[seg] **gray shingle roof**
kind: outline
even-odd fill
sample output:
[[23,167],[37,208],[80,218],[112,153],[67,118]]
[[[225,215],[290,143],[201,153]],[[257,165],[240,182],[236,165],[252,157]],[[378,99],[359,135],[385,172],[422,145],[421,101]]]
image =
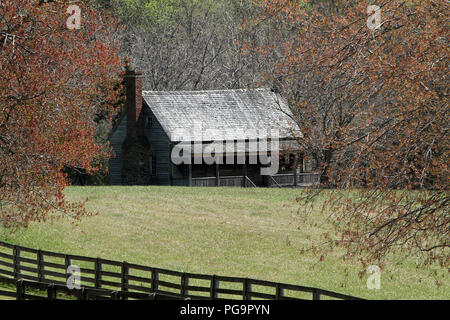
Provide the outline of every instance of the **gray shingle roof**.
[[279,130],[280,139],[290,137],[293,128],[299,133],[298,128],[295,123],[290,117],[292,114],[285,101],[277,94],[268,89],[259,89],[247,90],[241,89],[237,90],[180,91],[143,91],[143,98],[150,108],[172,141],[201,141],[224,140],[254,139],[263,137],[269,134],[271,129]]

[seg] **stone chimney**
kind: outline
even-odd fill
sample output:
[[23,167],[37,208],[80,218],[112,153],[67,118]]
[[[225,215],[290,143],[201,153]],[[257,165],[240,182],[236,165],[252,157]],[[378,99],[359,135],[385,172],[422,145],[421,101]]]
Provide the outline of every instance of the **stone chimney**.
[[150,152],[147,139],[143,138],[145,125],[144,123],[142,89],[142,73],[135,71],[133,67],[128,67],[125,74],[126,96],[126,105],[127,125],[126,136],[122,145],[122,184],[127,185],[144,185],[149,183],[149,166]]
[[127,120],[127,139],[133,139],[144,134],[144,122],[143,115],[141,114],[143,102],[142,95],[142,72],[137,72],[132,68],[128,68],[125,75],[126,87],[126,98]]

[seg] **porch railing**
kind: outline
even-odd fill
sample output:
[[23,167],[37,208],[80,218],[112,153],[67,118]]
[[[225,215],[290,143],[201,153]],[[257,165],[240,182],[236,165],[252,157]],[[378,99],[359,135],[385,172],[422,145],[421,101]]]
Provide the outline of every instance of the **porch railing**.
[[[217,182],[217,177],[208,177],[192,178],[192,186],[197,187],[214,187],[218,186],[229,187],[256,187],[252,180],[247,176],[220,176],[219,179],[219,185]],[[272,187],[278,187],[295,186],[295,176],[292,172],[287,174],[277,174],[272,176],[268,179],[267,186]],[[299,173],[297,176],[297,186],[308,186],[320,183],[320,174],[312,173]]]
[[[223,176],[219,178],[219,186],[228,187],[257,187],[251,180],[251,179],[246,176]],[[217,186],[217,177],[202,177],[200,178],[192,178],[192,186],[197,187],[213,187]]]
[[[271,176],[270,182],[270,186],[295,186],[295,177],[294,173],[289,173],[287,174],[278,174]],[[300,186],[312,185],[320,183],[320,174],[312,173],[297,173],[297,184]]]

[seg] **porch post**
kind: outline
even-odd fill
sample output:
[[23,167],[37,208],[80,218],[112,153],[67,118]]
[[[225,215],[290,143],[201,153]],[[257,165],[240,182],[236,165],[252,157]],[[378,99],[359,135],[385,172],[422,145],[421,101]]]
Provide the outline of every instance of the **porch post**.
[[246,187],[246,183],[247,171],[247,166],[245,162],[243,165],[243,187]]
[[188,181],[189,179],[188,184],[190,188],[192,185],[192,163],[193,159],[191,159],[191,161],[188,166]]
[[216,163],[216,186],[220,186],[220,176],[219,169],[219,165],[220,164]]
[[301,164],[300,169],[300,173],[304,173],[304,155],[303,152],[300,156],[301,160],[300,161]]
[[169,171],[168,173],[169,177],[168,181],[170,186],[174,185],[173,184],[173,165],[171,157],[171,154],[173,146],[172,142],[169,142],[168,146],[170,147],[168,148],[169,152],[168,159]]
[[[302,152],[300,155],[300,173],[303,174],[304,172],[304,155]],[[304,175],[301,175],[301,182],[304,183]]]
[[298,155],[296,152],[294,162],[294,185],[295,187],[298,186]]

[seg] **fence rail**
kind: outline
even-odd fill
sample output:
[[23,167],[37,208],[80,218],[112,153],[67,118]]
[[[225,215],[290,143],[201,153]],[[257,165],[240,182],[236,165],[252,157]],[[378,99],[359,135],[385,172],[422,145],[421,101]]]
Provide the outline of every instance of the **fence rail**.
[[147,294],[138,292],[120,291],[115,291],[102,289],[88,288],[72,288],[72,289],[65,285],[51,284],[40,282],[34,282],[20,279],[20,280],[5,278],[0,276],[0,284],[12,287],[12,290],[0,289],[0,297],[5,297],[14,298],[17,300],[100,300],[183,300],[191,300],[188,298],[184,298],[174,295],[161,294],[155,293]]
[[[227,299],[247,300],[256,299],[284,300],[311,299],[318,300],[322,298],[345,299],[359,299],[355,297],[321,289],[245,278],[198,274],[174,271],[123,262],[114,261],[105,259],[58,253],[13,245],[0,241],[0,282],[13,281],[19,287],[33,288],[32,281],[38,287],[48,290],[48,285],[52,283],[55,292],[62,292],[67,294],[67,284],[73,274],[68,268],[75,265],[80,267],[80,284],[88,296],[109,299],[118,298],[149,299],[152,293],[154,298],[163,298],[204,300]],[[11,296],[5,291],[0,291],[0,296]],[[79,297],[81,293],[73,290],[75,296]],[[96,294],[92,289],[102,290]],[[33,298],[24,293],[26,298]],[[16,297],[21,298],[16,292]],[[17,281],[22,280],[20,285]]]

